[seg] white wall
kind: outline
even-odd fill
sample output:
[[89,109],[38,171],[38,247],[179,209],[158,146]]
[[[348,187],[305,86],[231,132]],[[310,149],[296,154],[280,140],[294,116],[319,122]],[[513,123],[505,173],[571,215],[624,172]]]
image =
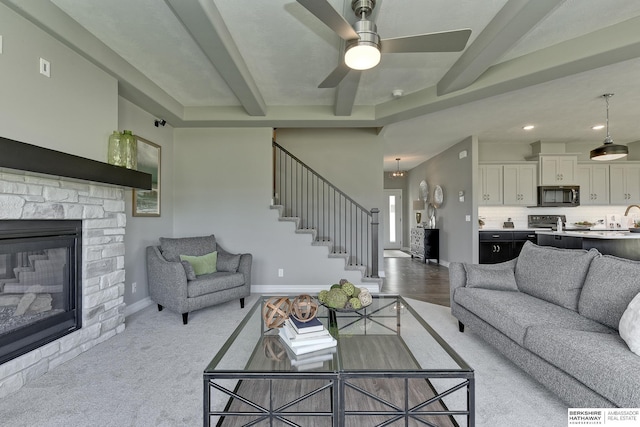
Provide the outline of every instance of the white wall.
[[[419,184],[424,178],[429,185],[430,201],[433,200],[433,191],[436,185],[441,185],[444,195],[444,202],[437,212],[437,221],[436,226],[440,231],[440,255],[441,263],[446,264],[451,261],[470,262],[477,258],[477,203],[474,199],[475,190],[477,171],[477,155],[478,145],[477,138],[472,136],[457,144],[409,171],[408,184],[410,195],[419,195]],[[458,191],[464,191],[464,202],[459,202]],[[460,158],[460,152],[466,152],[466,157]],[[471,221],[465,221],[468,214]]]
[[[278,222],[278,212],[270,208],[272,177],[272,128],[255,128],[241,129],[217,128],[213,129],[176,129],[174,144],[175,149],[174,204],[174,237],[215,234],[218,241],[225,249],[234,252],[250,252],[254,256],[252,271],[254,292],[288,289],[299,291],[305,288],[309,291],[326,287],[344,277],[356,283],[361,273],[344,271],[344,261],[339,259],[329,259],[327,247],[311,246],[311,235],[295,234],[293,222]],[[279,268],[284,269],[284,277],[277,277]]]
[[[0,3],[0,33],[3,37],[3,51],[0,55],[0,136],[100,161],[106,161],[108,135],[117,128],[117,107],[118,101],[116,80],[45,33],[4,5]],[[51,63],[51,78],[39,74],[39,60],[42,56]]]
[[[125,196],[127,220],[127,231],[125,239],[125,267],[126,273],[125,286],[125,301],[128,313],[135,310],[139,304],[144,304],[146,299],[149,295],[147,281],[145,256],[146,246],[158,244],[160,237],[173,235],[173,184],[174,178],[173,161],[173,128],[169,125],[162,127],[154,127],[154,121],[155,117],[123,98],[119,98],[118,109],[118,130],[131,129],[134,134],[161,146],[161,174],[160,178],[161,202],[161,217],[132,217],[132,190],[127,188]],[[136,282],[136,292],[133,294],[132,283]]]

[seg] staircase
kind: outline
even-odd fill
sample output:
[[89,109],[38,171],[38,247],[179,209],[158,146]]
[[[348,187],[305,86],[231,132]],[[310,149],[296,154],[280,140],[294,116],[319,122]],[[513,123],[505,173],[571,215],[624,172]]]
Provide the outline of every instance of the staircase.
[[379,250],[378,245],[378,208],[367,210],[335,186],[274,141],[273,145],[274,157],[274,175],[273,179],[274,201],[272,209],[278,209],[280,221],[289,221],[295,223],[295,232],[299,234],[309,234],[312,238],[312,245],[328,247],[328,258],[339,258],[344,259],[346,271],[361,271],[361,281],[376,284],[379,291],[383,281],[378,275]]

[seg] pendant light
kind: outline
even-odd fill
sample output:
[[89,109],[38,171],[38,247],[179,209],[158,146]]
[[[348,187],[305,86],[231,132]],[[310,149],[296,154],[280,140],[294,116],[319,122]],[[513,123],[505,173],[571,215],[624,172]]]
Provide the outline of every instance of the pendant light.
[[628,155],[628,147],[623,145],[614,144],[609,132],[609,98],[615,94],[609,93],[602,95],[606,102],[606,137],[602,145],[593,150],[590,151],[590,160],[607,161],[619,159]]
[[405,173],[405,171],[401,171],[399,167],[399,164],[400,158],[396,158],[397,164],[397,170],[393,172],[390,174],[392,178],[397,178],[404,177]]

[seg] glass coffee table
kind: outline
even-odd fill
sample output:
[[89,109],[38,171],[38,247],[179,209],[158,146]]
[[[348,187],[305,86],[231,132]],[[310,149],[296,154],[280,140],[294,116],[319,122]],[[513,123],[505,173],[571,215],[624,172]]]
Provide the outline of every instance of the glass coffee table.
[[402,297],[395,295],[375,295],[371,305],[354,312],[334,311],[321,306],[317,316],[338,342],[336,347],[296,357],[279,338],[276,330],[266,328],[262,316],[262,307],[268,296],[259,299],[204,371],[204,426],[231,426],[422,426],[474,426],[474,371],[414,310]]

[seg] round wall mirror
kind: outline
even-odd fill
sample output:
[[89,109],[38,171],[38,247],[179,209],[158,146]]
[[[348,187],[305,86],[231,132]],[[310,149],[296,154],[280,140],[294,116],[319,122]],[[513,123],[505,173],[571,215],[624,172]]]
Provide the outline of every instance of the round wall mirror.
[[426,203],[428,200],[429,193],[428,184],[425,180],[422,180],[419,185],[421,199]]

